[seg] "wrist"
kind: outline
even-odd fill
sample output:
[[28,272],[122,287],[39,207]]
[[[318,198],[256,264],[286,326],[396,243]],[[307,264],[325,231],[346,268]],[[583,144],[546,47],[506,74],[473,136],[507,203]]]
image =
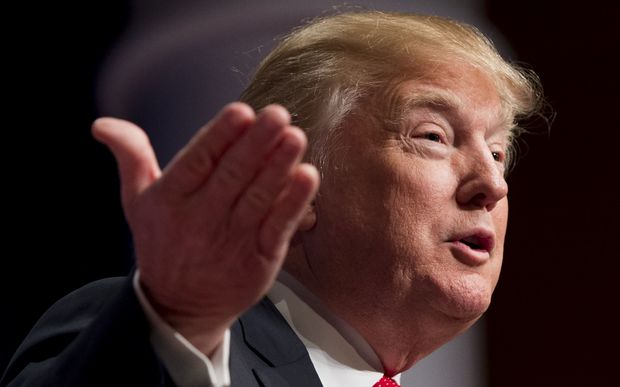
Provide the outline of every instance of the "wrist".
[[[138,293],[146,303],[148,308],[164,323],[177,332],[197,349],[207,356],[211,357],[218,347],[222,342],[226,332],[232,325],[238,316],[226,317],[204,314],[209,308],[204,307],[199,309],[195,307],[191,308],[178,303],[170,302],[162,302],[162,297],[155,296],[149,287],[141,280],[139,271],[134,280],[134,285]],[[169,305],[175,305],[171,308]]]

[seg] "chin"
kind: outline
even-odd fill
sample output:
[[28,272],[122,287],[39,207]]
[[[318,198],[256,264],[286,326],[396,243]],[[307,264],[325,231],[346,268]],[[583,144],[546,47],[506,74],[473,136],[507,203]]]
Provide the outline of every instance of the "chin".
[[485,281],[479,275],[472,274],[454,279],[440,287],[440,295],[436,301],[434,307],[443,314],[453,320],[472,323],[481,317],[486,311],[490,305],[493,288],[489,281]]

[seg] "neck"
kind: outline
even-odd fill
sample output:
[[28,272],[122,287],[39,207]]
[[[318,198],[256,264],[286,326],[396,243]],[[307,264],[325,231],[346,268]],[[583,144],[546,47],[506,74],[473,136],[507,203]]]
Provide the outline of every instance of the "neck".
[[[338,332],[341,337],[357,354],[366,364],[367,369],[371,369],[378,372],[383,372],[383,367],[381,362],[373,348],[369,345],[366,339],[360,335],[358,331],[332,312],[321,300],[294,277],[285,271],[281,271],[278,277],[278,283],[276,283],[270,292],[270,299],[275,290],[276,295],[283,295],[282,285],[291,292],[315,313],[323,319],[328,324],[330,328]],[[337,348],[333,345],[342,345],[342,342],[338,343],[331,335],[323,335],[320,327],[315,326],[309,327],[305,325],[305,322],[292,323],[298,329],[303,325],[301,333],[322,348],[333,348],[333,352],[343,354],[343,348]],[[346,356],[338,356],[341,362],[345,363],[351,358]],[[350,363],[351,367],[361,369],[365,367],[358,365],[354,366]],[[287,309],[295,308],[295,305],[288,304]],[[320,330],[318,336],[314,336],[316,328]]]
[[387,321],[380,319],[366,319],[352,316],[348,319],[354,327],[367,341],[376,353],[382,364],[384,372],[389,375],[398,374],[412,367],[420,360],[451,340],[474,323],[465,325],[460,321],[434,323],[430,322],[437,319],[416,320],[415,322],[404,323],[409,320],[393,319]]
[[[395,375],[409,369],[420,360],[471,326],[475,321],[465,321],[447,316],[438,311],[420,308],[392,299],[387,303],[380,297],[364,294],[359,287],[348,287],[343,282],[333,281],[322,281],[313,273],[304,257],[294,256],[301,252],[292,247],[285,264],[285,270],[292,278],[318,299],[327,312],[343,321],[356,331],[373,350],[380,365],[375,365],[378,370],[380,366],[387,375]],[[350,338],[345,337],[352,345]],[[378,309],[382,313],[375,313]]]

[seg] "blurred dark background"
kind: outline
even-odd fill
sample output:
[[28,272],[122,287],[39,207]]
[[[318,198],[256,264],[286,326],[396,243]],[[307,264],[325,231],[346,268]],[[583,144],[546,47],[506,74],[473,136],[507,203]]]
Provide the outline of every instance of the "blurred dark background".
[[[618,316],[618,253],[617,241],[619,142],[617,33],[612,33],[612,9],[598,2],[584,3],[486,0],[484,14],[511,44],[514,58],[530,65],[541,77],[549,103],[558,114],[549,132],[542,124],[531,128],[536,133],[525,137],[522,159],[510,178],[511,215],[504,270],[492,306],[486,318],[488,386],[617,386]],[[109,0],[55,4],[30,2],[4,14],[17,26],[7,32],[5,92],[4,160],[5,168],[6,227],[0,299],[0,371],[4,368],[14,350],[43,311],[56,300],[81,285],[101,277],[126,274],[131,265],[130,238],[120,209],[115,162],[105,149],[89,137],[90,123],[99,115],[97,77],[103,60],[125,30],[134,9],[125,1]]]
[[522,1],[487,1],[490,18],[508,38],[520,59],[530,64],[541,77],[549,102],[558,114],[549,135],[527,136],[528,152],[510,178],[511,215],[503,275],[488,317],[489,366],[491,386],[618,386],[617,350],[619,346],[618,291],[619,252],[617,244],[620,189],[618,182],[620,162],[617,147],[620,142],[620,126],[618,122],[618,34],[612,31],[612,11],[607,2]]

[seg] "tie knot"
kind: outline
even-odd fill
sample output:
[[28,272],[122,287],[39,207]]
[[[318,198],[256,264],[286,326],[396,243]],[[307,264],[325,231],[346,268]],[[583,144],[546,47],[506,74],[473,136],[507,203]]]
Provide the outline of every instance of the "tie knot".
[[399,387],[401,386],[397,383],[391,378],[384,374],[382,378],[377,382],[372,386],[374,387]]

